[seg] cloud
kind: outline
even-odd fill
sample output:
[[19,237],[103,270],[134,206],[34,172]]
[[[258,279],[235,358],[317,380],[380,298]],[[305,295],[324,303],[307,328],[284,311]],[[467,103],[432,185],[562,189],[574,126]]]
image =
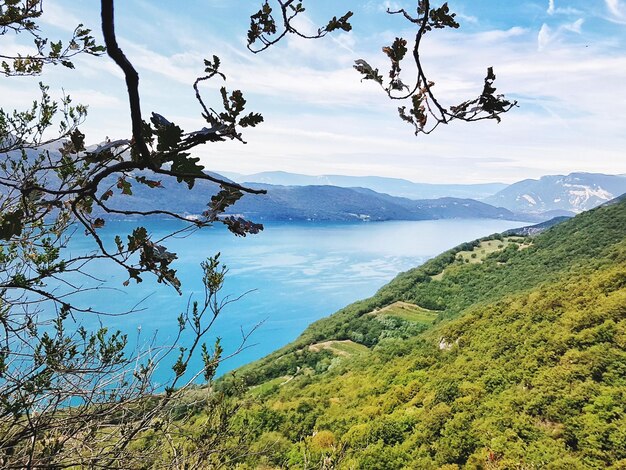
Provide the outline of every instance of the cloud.
[[388,10],[393,11],[397,11],[404,7],[397,2],[388,0],[381,1],[375,0],[371,0],[365,5],[365,9],[372,11],[381,11],[385,12]]
[[542,26],[537,36],[537,46],[539,51],[543,51],[552,43],[561,39],[566,32],[570,32],[580,34],[582,30],[582,26],[584,23],[584,18],[580,18],[571,23],[565,23],[560,25],[555,29],[553,29],[545,23]]
[[540,29],[537,38],[538,50],[540,51],[544,50],[546,46],[550,43],[553,37],[553,34],[551,29],[548,25],[544,23]]
[[480,22],[479,21],[477,17],[472,15],[468,15],[461,13],[457,12],[457,19],[459,19],[461,24],[462,23],[468,23],[476,25]]
[[555,7],[555,0],[549,0],[549,4],[546,13],[549,15],[561,14],[566,15],[580,15],[583,13],[579,10],[571,7]]
[[[626,172],[626,165],[614,149],[626,143],[624,127],[617,123],[606,123],[605,115],[618,112],[615,97],[626,77],[626,59],[608,57],[599,44],[597,50],[572,48],[568,43],[572,35],[583,33],[584,18],[540,28],[542,51],[538,53],[531,29],[518,27],[474,33],[463,32],[433,37],[424,51],[424,58],[444,104],[453,104],[480,91],[485,65],[494,65],[498,76],[498,92],[515,92],[522,106],[503,118],[502,124],[480,123],[471,126],[455,125],[442,127],[433,135],[415,140],[410,130],[397,120],[394,103],[388,103],[372,83],[361,83],[351,68],[350,55],[332,41],[320,42],[288,41],[280,49],[268,51],[268,55],[246,58],[230,52],[223,54],[223,67],[229,78],[228,88],[240,87],[249,98],[250,110],[262,111],[267,121],[259,128],[246,132],[247,147],[231,143],[198,149],[197,155],[210,167],[251,173],[271,169],[310,173],[380,174],[386,176],[402,176],[419,181],[517,180],[521,177],[535,177],[550,173],[565,173],[576,170],[608,172]],[[165,54],[150,46],[128,45],[128,52],[138,58],[143,87],[154,81],[154,90],[146,89],[145,109],[157,109],[186,129],[198,124],[189,118],[196,115],[176,95],[179,85],[189,84],[196,48],[188,49],[189,58],[178,53]],[[356,36],[345,38],[358,55],[368,59],[379,56],[378,40]],[[169,85],[161,87],[155,73],[168,80]],[[465,172],[458,174],[459,161],[464,161]],[[604,85],[590,90],[588,84],[600,82]],[[588,158],[591,151],[608,157]],[[494,157],[507,155],[507,161],[497,162]],[[606,69],[618,72],[607,78]],[[171,90],[161,96],[162,89]]]
[[82,20],[56,3],[51,2],[45,4],[44,12],[40,18],[41,22],[65,31],[73,32],[77,25],[86,21]]
[[[479,26],[429,35],[421,57],[443,105],[455,104],[481,92],[485,67],[493,65],[497,74],[497,91],[519,101],[521,106],[505,116],[501,124],[486,122],[442,126],[430,136],[416,137],[397,117],[397,103],[389,101],[375,84],[361,81],[352,68],[352,59],[362,57],[383,71],[387,61],[379,47],[407,31],[398,31],[394,17],[385,24],[386,15],[373,15],[384,1],[371,0],[371,24],[363,14],[354,31],[318,41],[289,40],[263,54],[250,56],[245,50],[245,22],[225,16],[221,23],[205,24],[194,18],[185,22],[185,12],[161,2],[155,11],[139,9],[148,18],[139,25],[134,14],[136,2],[120,2],[120,9],[129,8],[128,15],[120,15],[120,44],[139,70],[143,112],[157,111],[188,130],[203,126],[190,84],[202,70],[202,59],[216,52],[220,55],[228,89],[243,89],[251,111],[263,112],[266,122],[257,129],[246,130],[247,146],[231,142],[199,148],[197,154],[209,168],[251,173],[277,169],[310,174],[376,174],[429,182],[510,181],[552,173],[566,173],[576,170],[625,174],[626,123],[610,117],[622,114],[626,59],[615,46],[626,38],[617,27],[610,33],[594,30],[594,21],[584,22],[598,5],[613,22],[626,22],[625,1],[607,0],[585,8],[585,14],[563,6],[564,0],[539,1],[546,15],[523,19],[513,14],[499,23],[501,29],[488,30],[484,25],[493,24],[491,13],[478,8],[467,11],[480,17]],[[108,58],[80,57],[75,72],[51,67],[44,77],[54,91],[63,88],[75,98],[93,104],[83,130],[92,142],[105,137],[127,137],[130,131],[123,75]],[[2,106],[23,105],[36,95],[36,80],[26,88],[21,81],[0,83]],[[218,81],[206,85],[206,104],[219,106]],[[212,0],[221,4],[213,13],[234,14],[240,11],[223,0]],[[69,0],[56,1],[67,6],[61,11],[83,17]],[[414,70],[407,62],[402,70],[410,77]],[[60,22],[53,9],[49,22]],[[8,43],[5,35],[3,49],[20,45]]]
[[605,0],[605,3],[611,15],[610,20],[622,24],[626,24],[626,6],[622,0]]
[[582,26],[584,22],[584,18],[579,18],[579,19],[572,23],[563,25],[562,28],[565,30],[573,32],[579,34],[581,33]]
[[526,29],[518,26],[514,26],[506,30],[493,30],[477,33],[475,35],[476,38],[482,41],[487,42],[496,42],[522,36],[527,33]]

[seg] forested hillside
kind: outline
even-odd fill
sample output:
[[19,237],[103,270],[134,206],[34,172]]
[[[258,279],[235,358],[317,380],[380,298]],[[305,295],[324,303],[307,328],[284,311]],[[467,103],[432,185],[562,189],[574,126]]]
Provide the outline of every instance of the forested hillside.
[[626,201],[586,212],[533,238],[494,236],[459,246],[415,269],[402,274],[369,299],[354,304],[310,326],[296,342],[222,380],[220,387],[227,392],[243,382],[249,388],[247,405],[240,408],[234,422],[237,448],[249,450],[239,459],[241,468],[354,468],[366,469],[493,468],[626,468]]

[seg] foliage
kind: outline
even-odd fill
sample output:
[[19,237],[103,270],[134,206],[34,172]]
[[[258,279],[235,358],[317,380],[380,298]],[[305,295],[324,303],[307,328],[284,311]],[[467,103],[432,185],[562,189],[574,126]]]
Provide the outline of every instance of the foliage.
[[[112,314],[77,305],[73,295],[82,291],[80,277],[90,278],[88,264],[105,259],[125,270],[129,278],[123,284],[140,283],[147,274],[183,293],[174,265],[177,255],[167,250],[162,240],[153,240],[146,227],[138,226],[130,234],[103,241],[99,233],[109,216],[161,216],[185,221],[184,233],[219,222],[240,237],[260,232],[263,226],[237,217],[221,215],[245,193],[263,193],[208,174],[192,152],[198,145],[233,140],[244,142],[240,129],[257,126],[264,120],[259,113],[247,112],[243,92],[220,87],[219,98],[222,108],[206,105],[198,86],[208,79],[226,79],[217,56],[204,62],[206,75],[197,79],[193,85],[206,127],[189,133],[156,112],[145,121],[140,104],[137,73],[116,42],[113,0],[101,1],[102,27],[106,47],[97,44],[88,29],[78,24],[69,40],[52,41],[42,34],[38,22],[43,12],[42,0],[5,0],[0,3],[0,37],[8,33],[24,33],[32,37],[37,51],[0,56],[3,76],[39,75],[52,64],[74,69],[73,59],[77,54],[102,55],[106,52],[126,76],[133,138],[109,141],[88,150],[79,127],[86,117],[87,108],[66,96],[55,102],[48,87],[40,83],[41,98],[23,111],[0,109],[0,265],[0,319],[2,338],[0,349],[0,461],[3,467],[94,465],[110,466],[130,459],[128,451],[136,439],[163,440],[146,437],[151,431],[167,435],[170,406],[199,375],[209,384],[224,354],[218,340],[211,350],[203,341],[221,310],[231,301],[218,297],[226,271],[215,256],[203,264],[205,293],[203,301],[190,303],[188,310],[178,317],[178,335],[173,344],[146,351],[129,351],[126,332],[110,331],[104,325],[93,330],[86,327],[90,317]],[[207,195],[207,208],[201,219],[189,221],[176,212],[163,209],[139,210],[117,208],[115,194],[132,199],[134,185],[140,184],[159,191],[164,179],[175,180],[191,189],[199,179],[211,182],[216,191]],[[218,433],[209,441],[212,451],[197,451],[206,462],[215,458],[230,412],[214,415],[223,404],[216,394],[207,401],[216,401],[207,432]],[[173,380],[158,390],[151,376],[165,357],[173,354]],[[72,235],[82,232],[94,242],[92,251],[74,255],[67,247]],[[204,367],[199,371],[188,370],[193,355],[200,355]]]
[[294,24],[297,17],[306,11],[305,2],[290,0],[276,0],[281,20],[275,20],[274,11],[269,0],[265,0],[258,12],[250,16],[250,25],[247,37],[247,48],[254,53],[258,53],[277,43],[289,33],[305,39],[319,39],[336,30],[350,31],[352,27],[349,21],[353,14],[350,10],[339,18],[334,17],[324,26],[319,28],[315,34],[306,34],[299,30]]
[[0,6],[0,36],[10,32],[18,33],[25,32],[32,36],[34,45],[37,52],[33,54],[29,52],[23,54],[9,55],[0,54],[2,74],[6,76],[17,76],[39,74],[45,65],[61,65],[68,68],[73,69],[74,65],[71,59],[75,56],[81,54],[100,55],[105,52],[104,47],[96,44],[90,29],[85,28],[83,24],[79,24],[74,30],[70,39],[64,44],[62,40],[54,41],[42,36],[37,21],[43,13],[43,2],[39,0],[4,0]]
[[[189,132],[154,111],[147,120],[141,108],[137,72],[116,41],[113,0],[101,0],[102,29],[105,45],[97,44],[88,28],[79,23],[67,39],[53,41],[40,31],[43,0],[1,0],[0,5],[0,37],[12,32],[32,38],[34,46],[12,55],[0,55],[2,75],[6,78],[42,74],[48,67],[59,65],[72,70],[77,54],[108,55],[123,72],[127,88],[132,131],[128,139],[109,140],[89,149],[79,128],[87,114],[87,108],[65,95],[56,101],[47,86],[40,83],[40,98],[22,110],[0,110],[0,246],[0,462],[5,468],[68,467],[231,466],[248,448],[263,455],[269,446],[279,450],[275,456],[257,464],[283,465],[287,462],[315,462],[328,466],[336,462],[342,450],[333,432],[322,432],[304,440],[296,451],[289,439],[276,436],[278,425],[247,411],[246,400],[237,395],[242,383],[235,380],[224,386],[229,398],[210,388],[189,391],[194,380],[200,376],[210,385],[224,353],[218,339],[211,350],[203,343],[218,314],[231,300],[219,297],[225,272],[216,256],[203,263],[204,299],[190,303],[188,310],[178,316],[176,344],[147,351],[128,351],[128,332],[108,331],[104,319],[109,313],[78,305],[73,299],[94,260],[110,262],[126,273],[125,287],[151,276],[181,293],[183,288],[175,270],[176,255],[163,244],[170,236],[221,223],[239,237],[260,232],[262,225],[223,213],[246,193],[259,194],[265,191],[244,187],[206,172],[193,152],[200,145],[235,140],[245,143],[242,130],[263,123],[262,114],[247,111],[244,93],[221,86],[216,100],[220,106],[206,104],[199,87],[210,80],[226,80],[218,55],[204,61],[204,74],[192,83],[205,127]],[[294,19],[305,12],[304,2],[276,0],[274,9],[268,0],[251,16],[247,47],[256,54],[290,34],[309,39],[322,37],[334,31],[350,31],[352,11],[332,18],[312,35],[297,30]],[[189,221],[178,212],[161,206],[148,210],[116,205],[120,197],[132,199],[137,184],[159,192],[168,180],[193,189],[199,180],[213,184],[201,219]],[[424,323],[392,316],[370,317],[342,325],[344,337],[390,352],[428,326]],[[336,356],[337,350],[298,348],[290,350],[255,378],[245,378],[248,384],[285,374],[305,380],[346,366]],[[112,216],[152,216],[172,218],[185,222],[185,229],[156,241],[143,225],[109,240],[102,239],[100,230]],[[455,111],[454,118],[474,121],[480,111],[494,119],[514,105],[493,94],[491,70],[480,98],[467,104],[481,109]],[[417,56],[419,38],[413,50],[420,75],[416,89],[409,94],[415,105],[408,115],[401,111],[401,117],[422,127],[424,94],[436,103]],[[446,5],[431,10],[428,1],[419,1],[418,16],[424,19],[418,37],[433,29],[458,26]],[[392,62],[391,89],[402,91],[400,64],[408,49],[400,38],[384,51]],[[309,433],[314,423],[313,404],[300,405],[289,437]],[[151,376],[165,357],[172,356],[173,380],[157,389]],[[71,237],[82,232],[92,241],[92,251],[78,255],[67,249]],[[236,414],[260,425],[233,429],[231,419]],[[405,454],[385,451],[374,459],[400,463]],[[202,370],[189,370],[194,354],[202,357]],[[102,327],[91,329],[86,327],[88,317],[96,317]],[[399,431],[390,424],[390,434],[397,437]]]
[[[370,326],[373,307],[407,299],[417,303],[429,298],[443,298],[439,321],[425,330],[404,338],[380,339],[370,351],[351,356],[325,371],[299,376],[267,391],[261,403],[252,404],[244,413],[260,430],[270,429],[283,454],[310,457],[290,460],[288,468],[320,468],[326,460],[338,468],[620,468],[626,460],[625,356],[626,320],[626,242],[623,228],[626,224],[626,201],[579,215],[531,239],[530,247],[520,249],[512,244],[474,264],[457,261],[455,254],[479,247],[488,240],[464,244],[414,270],[402,274],[375,295],[312,325],[294,344],[233,374],[245,380],[256,375],[270,377],[268,366],[307,343],[340,339],[344,332],[343,325],[358,322]],[[321,457],[304,445],[322,432],[333,436],[333,444]],[[445,271],[440,280],[432,280],[424,272]],[[286,451],[285,439],[291,442],[291,451]],[[256,468],[249,462],[241,468]],[[224,387],[230,380],[221,379]]]
[[362,59],[355,60],[354,69],[361,74],[363,80],[370,80],[378,84],[390,99],[410,103],[408,110],[406,105],[398,107],[399,117],[414,128],[416,137],[419,133],[429,134],[441,124],[447,124],[455,120],[470,122],[488,119],[493,119],[500,123],[500,115],[509,111],[518,104],[514,101],[510,101],[500,94],[496,94],[494,83],[496,77],[492,67],[488,67],[482,92],[479,96],[448,107],[442,105],[433,92],[434,82],[428,79],[420,57],[420,46],[425,35],[436,29],[459,28],[459,23],[455,20],[456,14],[451,12],[447,2],[438,7],[432,8],[430,0],[419,0],[415,17],[403,8],[395,9],[388,8],[387,13],[391,15],[400,15],[417,29],[411,52],[412,59],[417,70],[417,77],[414,84],[408,85],[401,79],[402,65],[409,51],[407,40],[397,36],[391,45],[383,47],[382,51],[390,61],[390,67],[386,81],[378,70]]

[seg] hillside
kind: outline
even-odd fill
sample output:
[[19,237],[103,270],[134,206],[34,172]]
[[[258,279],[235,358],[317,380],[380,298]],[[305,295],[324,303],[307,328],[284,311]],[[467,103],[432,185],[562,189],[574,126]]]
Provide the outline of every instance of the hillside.
[[458,246],[421,266],[400,275],[371,298],[356,303],[310,326],[294,343],[222,380],[220,388],[227,391],[240,382],[250,387],[250,404],[240,410],[235,425],[242,435],[239,445],[250,450],[238,468],[362,468],[366,469],[545,468],[563,469],[626,468],[626,200],[589,211],[533,237],[494,236]]
[[[270,221],[350,221],[427,220],[453,218],[489,218],[515,220],[537,220],[524,214],[515,214],[508,210],[469,199],[447,198],[415,201],[410,199],[395,197],[362,188],[346,188],[325,185],[317,186],[278,186],[263,184],[252,184],[248,186],[268,191],[263,195],[245,195],[234,205],[227,210],[227,214],[242,215],[257,222]],[[183,215],[198,215],[206,210],[207,203],[218,190],[217,185],[206,181],[198,181],[192,190],[188,190],[186,185],[177,184],[170,180],[161,182],[162,187],[152,188],[137,183],[132,186],[133,196],[126,196],[116,193],[109,201],[110,207],[125,210],[153,210],[155,200],[159,200],[161,208]],[[161,199],[161,194],[168,194],[167,199]]]
[[457,184],[440,184],[418,183],[404,179],[375,176],[319,175],[315,176],[291,173],[280,171],[270,171],[247,175],[228,172],[223,173],[228,177],[239,183],[254,183],[285,186],[311,186],[328,185],[349,188],[367,188],[377,192],[411,199],[433,199],[443,197],[448,197],[481,199],[490,196],[507,187],[505,183]]
[[555,217],[544,222],[528,226],[521,227],[508,230],[504,232],[503,231],[503,235],[508,236],[516,235],[521,236],[527,236],[536,235],[552,227],[569,219],[571,217],[561,216],[559,217]]
[[[433,185],[437,190],[409,191],[404,187],[411,182],[383,178],[384,184],[374,184],[380,179],[372,177],[339,179],[310,177],[296,178],[294,184],[284,185],[261,183],[244,183],[250,187],[266,189],[267,195],[255,196],[246,195],[228,211],[232,214],[239,214],[258,221],[287,220],[347,221],[422,220],[450,218],[502,218],[512,220],[542,221],[561,216],[570,216],[597,206],[626,192],[626,177],[600,174],[574,173],[567,176],[545,176],[538,180],[525,180],[511,185],[481,201],[469,198],[451,196],[467,194],[477,197],[495,188],[488,185],[480,190],[470,185],[465,189],[451,185]],[[150,189],[141,184],[134,184],[132,198],[115,194],[110,203],[116,208],[149,210],[154,207],[154,201],[167,191],[168,198],[160,201],[164,209],[186,215],[197,215],[203,212],[209,199],[219,189],[212,183],[200,180],[190,192],[186,186],[163,180],[161,188]],[[259,178],[289,182],[295,178]],[[344,187],[350,183],[362,183],[362,187]],[[428,193],[429,198],[419,197]],[[302,184],[306,182],[318,184]]]
[[364,220],[374,221],[395,220],[426,220],[456,218],[488,218],[518,220],[528,220],[526,215],[515,214],[510,211],[470,199],[444,198],[425,200],[415,200],[391,196],[363,188],[345,188],[334,186],[277,186],[253,183],[250,187],[266,189],[268,193],[264,196],[244,197],[232,210],[258,220]]
[[626,192],[626,178],[622,175],[609,175],[594,173],[572,173],[568,175],[554,175],[544,176],[537,180],[529,179],[515,183],[485,199],[487,203],[503,207],[513,211],[536,213],[552,211],[551,216],[566,215],[566,212],[578,213],[590,209],[621,195]]

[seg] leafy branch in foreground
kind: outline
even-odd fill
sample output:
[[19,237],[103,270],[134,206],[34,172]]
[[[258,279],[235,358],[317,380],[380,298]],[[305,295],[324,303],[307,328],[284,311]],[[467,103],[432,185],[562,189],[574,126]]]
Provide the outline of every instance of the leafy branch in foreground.
[[353,28],[349,21],[353,14],[350,10],[339,18],[335,17],[329,20],[325,26],[318,28],[314,33],[304,33],[294,25],[296,18],[305,12],[304,2],[291,0],[276,0],[278,11],[278,21],[274,15],[275,11],[272,7],[269,0],[265,0],[258,12],[250,16],[250,25],[247,37],[247,48],[254,53],[258,53],[277,43],[288,34],[293,34],[304,39],[316,39],[321,38],[334,31],[340,30],[348,32]]
[[[218,69],[220,60],[206,61],[208,75],[193,84],[205,118],[210,127],[188,133],[162,116],[152,112],[151,123],[143,121],[139,104],[136,73],[116,44],[111,16],[103,16],[103,29],[110,54],[123,65],[127,78],[133,125],[133,138],[108,142],[93,149],[85,149],[84,136],[77,128],[87,114],[84,106],[71,107],[69,96],[64,99],[59,134],[66,138],[58,152],[26,150],[47,143],[42,136],[52,124],[60,105],[50,99],[47,87],[42,87],[42,99],[29,110],[11,114],[0,111],[0,152],[7,152],[7,159],[0,163],[0,184],[3,188],[0,203],[0,239],[6,241],[11,258],[4,271],[11,273],[11,265],[29,273],[20,277],[8,276],[0,284],[0,288],[25,290],[42,295],[34,289],[44,278],[59,275],[71,269],[83,269],[89,258],[66,258],[62,264],[50,264],[43,273],[33,262],[38,259],[39,247],[32,240],[42,240],[51,235],[59,250],[67,244],[57,236],[66,233],[72,223],[82,224],[84,232],[93,238],[99,252],[94,258],[108,258],[127,271],[129,278],[140,283],[142,273],[154,273],[159,282],[165,282],[179,289],[180,284],[171,265],[177,256],[167,251],[161,240],[153,241],[145,228],[139,227],[124,241],[118,236],[112,249],[97,233],[105,224],[104,214],[127,216],[158,215],[174,218],[187,223],[187,231],[215,223],[222,223],[234,233],[242,236],[262,230],[262,226],[242,219],[222,216],[223,212],[246,193],[263,194],[263,190],[248,189],[237,184],[206,173],[198,158],[189,152],[199,145],[231,139],[243,140],[238,127],[252,127],[263,121],[260,114],[244,112],[246,102],[239,89],[230,93],[223,87],[221,91],[223,110],[218,112],[206,106],[199,94],[198,82],[216,75],[224,76]],[[131,196],[134,183],[157,189],[161,187],[163,177],[185,183],[191,189],[199,179],[214,183],[219,190],[208,203],[202,218],[190,222],[178,213],[159,209],[157,203],[152,211],[118,209],[111,198],[116,192],[123,196]],[[54,300],[54,293],[47,298]]]
[[[131,139],[108,140],[97,147],[87,147],[79,127],[86,117],[87,107],[73,104],[68,95],[58,102],[50,96],[48,87],[40,84],[41,98],[24,111],[0,111],[0,267],[0,467],[19,468],[80,466],[112,468],[144,465],[148,454],[129,450],[133,443],[153,431],[171,445],[173,463],[180,456],[170,425],[191,384],[201,376],[210,385],[220,362],[243,349],[248,335],[243,333],[240,347],[226,353],[218,341],[211,350],[204,342],[220,311],[234,299],[218,297],[226,271],[214,257],[203,263],[205,302],[193,303],[178,319],[178,331],[170,346],[158,346],[152,337],[144,349],[131,350],[127,332],[111,331],[101,322],[105,317],[136,313],[136,307],[124,312],[101,311],[81,304],[76,294],[102,293],[108,288],[93,267],[94,262],[107,261],[127,272],[125,285],[149,275],[183,293],[173,262],[178,258],[163,245],[165,240],[218,222],[240,237],[260,232],[262,225],[224,213],[246,193],[259,194],[266,191],[247,188],[207,172],[192,153],[199,145],[234,140],[245,142],[240,129],[257,126],[264,120],[260,114],[247,111],[243,92],[220,87],[217,106],[210,107],[201,96],[200,85],[209,79],[225,79],[217,55],[205,61],[204,75],[192,84],[207,127],[188,132],[155,111],[146,120],[141,111],[137,72],[116,41],[113,0],[101,0],[102,29],[108,54],[123,71],[127,88],[132,128]],[[37,22],[42,13],[42,1],[1,0],[0,5],[0,37],[9,31],[33,35],[37,52],[29,55],[3,56],[4,77],[39,74],[50,64],[74,68],[71,59],[78,54],[101,55],[106,49],[95,43],[88,30],[79,25],[69,43],[51,42],[40,34]],[[170,183],[184,184],[191,190],[199,180],[210,183],[206,209],[198,219],[189,220],[176,211],[162,209],[159,197],[150,211],[119,204],[120,198],[131,197],[138,184],[159,192]],[[206,388],[201,402],[220,415],[212,418],[205,432],[213,437],[193,436],[199,451],[193,461],[224,460],[219,451],[230,411],[217,394]],[[109,216],[161,216],[184,222],[183,227],[156,240],[145,226],[107,240],[101,232]],[[71,239],[82,234],[91,242],[90,252],[78,253],[68,248]],[[154,372],[172,362],[173,378],[165,384],[155,384]],[[194,356],[202,358],[200,371],[190,367]]]
[[482,92],[479,96],[448,107],[443,106],[432,91],[436,83],[428,79],[421,61],[420,50],[424,36],[435,29],[458,28],[460,24],[455,20],[456,14],[451,12],[447,2],[438,8],[431,8],[430,0],[418,0],[417,15],[413,16],[404,9],[394,10],[388,9],[387,13],[393,15],[401,15],[409,22],[418,28],[411,51],[411,55],[417,71],[416,77],[412,81],[412,85],[407,85],[401,78],[403,62],[409,53],[408,40],[397,36],[391,45],[383,47],[382,51],[390,61],[390,67],[387,78],[363,59],[356,60],[354,67],[362,76],[362,80],[371,80],[378,84],[392,100],[407,101],[411,104],[398,107],[398,113],[401,119],[411,125],[415,130],[415,135],[430,133],[441,124],[447,124],[454,120],[469,122],[491,119],[501,122],[500,115],[509,111],[516,106],[518,102],[507,100],[502,94],[496,94],[494,83],[496,76],[492,67],[488,68]]
[[62,40],[52,41],[42,36],[37,21],[43,13],[43,0],[3,0],[0,4],[0,36],[4,35],[9,32],[19,33],[26,32],[32,35],[36,53],[29,52],[10,54],[0,54],[0,73],[7,76],[39,75],[46,65],[61,65],[71,69],[75,67],[72,59],[79,54],[102,55],[105,51],[103,46],[97,45],[89,29],[80,24],[74,29],[71,38],[64,44]]
[[[178,331],[170,346],[151,345],[149,349],[131,354],[127,353],[128,337],[118,332],[110,333],[104,326],[90,333],[82,326],[76,331],[70,321],[70,306],[64,306],[49,324],[38,323],[35,318],[21,326],[17,322],[5,323],[5,335],[0,352],[0,461],[3,468],[54,468],[71,466],[113,468],[135,468],[152,459],[165,438],[176,432],[192,415],[188,410],[198,412],[206,407],[210,411],[217,406],[226,406],[227,415],[220,415],[222,421],[235,412],[238,406],[229,406],[207,388],[193,392],[194,402],[187,401],[192,385],[200,375],[210,387],[219,364],[243,349],[251,332],[244,335],[239,346],[229,354],[225,354],[218,339],[210,349],[203,340],[224,308],[239,299],[219,296],[227,269],[219,263],[219,254],[202,264],[204,297],[201,302],[195,301],[178,318]],[[193,457],[199,464],[215,458],[224,445],[225,430],[211,441],[212,448],[208,450],[199,446]],[[154,380],[155,370],[172,362],[173,379],[162,389]],[[151,439],[157,446],[145,445],[142,450],[128,448],[130,444],[140,438],[156,431],[160,437]],[[202,366],[198,372],[190,372],[190,362],[197,350],[201,350]],[[25,340],[18,345],[11,344],[10,339],[18,337]],[[6,326],[23,330],[6,330]]]

